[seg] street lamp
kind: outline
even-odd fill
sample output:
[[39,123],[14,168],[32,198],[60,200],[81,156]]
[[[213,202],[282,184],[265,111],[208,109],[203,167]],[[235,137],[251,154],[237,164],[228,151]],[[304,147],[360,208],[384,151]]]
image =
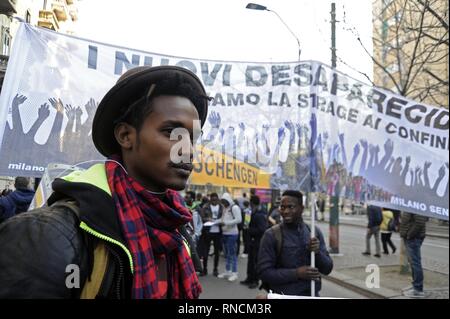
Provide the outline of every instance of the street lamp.
[[301,53],[301,49],[300,42],[298,38],[295,34],[284,21],[279,15],[278,13],[272,10],[271,10],[264,6],[258,4],[252,3],[248,3],[246,7],[247,9],[265,11],[269,11],[275,14],[286,27],[289,31],[295,38],[297,42],[298,46],[298,59],[300,62]]

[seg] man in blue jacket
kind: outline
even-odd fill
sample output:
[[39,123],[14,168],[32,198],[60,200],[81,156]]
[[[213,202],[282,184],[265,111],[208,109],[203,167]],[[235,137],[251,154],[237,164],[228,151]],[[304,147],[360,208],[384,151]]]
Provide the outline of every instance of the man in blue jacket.
[[29,188],[30,180],[26,177],[16,177],[14,186],[16,190],[12,192],[5,196],[0,197],[0,222],[1,222],[20,213],[27,211],[35,193],[32,189]]
[[366,256],[370,256],[371,252],[370,241],[373,235],[375,239],[376,253],[373,255],[378,258],[381,258],[380,251],[381,253],[380,238],[380,226],[383,220],[381,207],[370,205],[367,207],[368,223],[366,237],[366,250],[362,254]]
[[[279,227],[281,231],[281,245],[277,242],[278,240],[274,230],[277,225],[266,231],[262,239],[258,256],[258,262],[257,267],[259,276],[267,288],[275,293],[287,295],[307,296],[311,296],[311,280],[316,280],[316,296],[319,296],[319,292],[321,288],[320,274],[328,275],[332,270],[333,266],[333,262],[327,251],[324,239],[320,230],[316,227],[316,238],[311,238],[310,227],[304,223],[302,218],[303,208],[303,194],[297,191],[289,190],[283,193],[279,210],[283,220]],[[311,252],[315,253],[316,268],[311,267]]]

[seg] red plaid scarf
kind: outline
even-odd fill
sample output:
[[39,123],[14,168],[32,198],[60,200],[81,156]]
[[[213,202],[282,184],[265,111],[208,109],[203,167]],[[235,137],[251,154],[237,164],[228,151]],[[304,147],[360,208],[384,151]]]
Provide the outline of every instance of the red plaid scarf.
[[[201,287],[191,259],[184,245],[182,237],[176,228],[191,221],[192,215],[184,206],[181,196],[173,190],[167,190],[165,202],[149,192],[135,180],[126,174],[120,165],[109,160],[106,164],[106,170],[108,182],[122,228],[134,261],[134,275],[132,289],[132,298],[137,299],[147,298],[156,299],[164,297],[158,288],[157,267],[154,256],[164,254],[168,264],[167,270],[168,275],[167,279],[169,290],[168,298],[177,298],[192,299],[197,298],[201,292]],[[113,159],[120,162],[120,158],[114,156]]]

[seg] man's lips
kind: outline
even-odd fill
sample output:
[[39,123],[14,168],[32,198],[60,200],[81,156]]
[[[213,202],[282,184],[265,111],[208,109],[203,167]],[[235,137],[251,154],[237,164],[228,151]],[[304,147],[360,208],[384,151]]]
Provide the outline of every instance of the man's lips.
[[180,163],[176,164],[174,163],[170,163],[170,166],[173,168],[183,170],[189,172],[189,173],[192,172],[193,168],[193,164],[189,163]]

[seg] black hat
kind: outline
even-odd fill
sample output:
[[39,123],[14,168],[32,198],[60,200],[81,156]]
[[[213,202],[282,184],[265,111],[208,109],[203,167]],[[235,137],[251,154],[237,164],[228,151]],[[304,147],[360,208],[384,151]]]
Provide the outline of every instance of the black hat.
[[98,107],[95,114],[92,127],[92,138],[95,146],[100,153],[105,156],[109,156],[120,151],[120,147],[115,138],[114,133],[114,128],[118,120],[123,116],[124,110],[147,96],[151,94],[152,89],[161,82],[170,78],[176,77],[189,84],[194,89],[198,99],[191,101],[195,106],[198,112],[202,128],[206,120],[208,109],[208,99],[203,85],[197,76],[191,71],[181,67],[175,66],[159,66],[155,67],[145,66],[134,68],[125,72],[103,98]]

